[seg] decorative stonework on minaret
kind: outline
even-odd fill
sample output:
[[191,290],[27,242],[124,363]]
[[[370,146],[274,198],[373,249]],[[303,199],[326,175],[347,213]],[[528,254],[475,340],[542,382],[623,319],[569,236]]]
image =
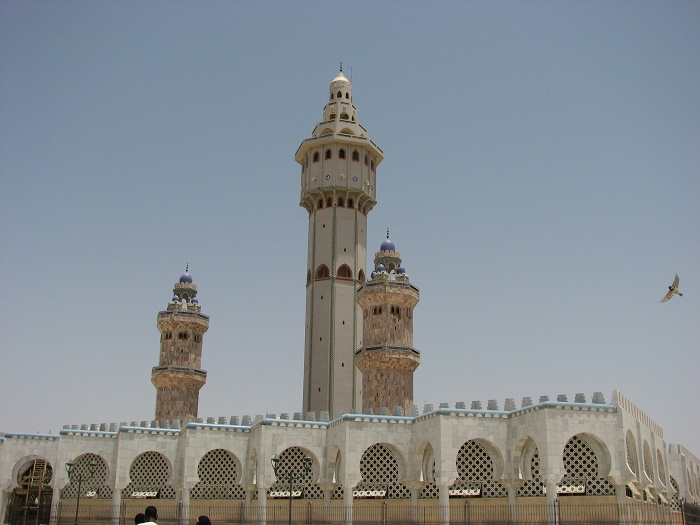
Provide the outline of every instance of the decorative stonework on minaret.
[[197,418],[199,393],[206,381],[207,372],[201,369],[202,346],[203,336],[209,326],[209,317],[202,314],[197,297],[197,287],[192,281],[190,274],[186,271],[174,286],[172,299],[168,304],[166,311],[159,311],[157,325],[161,335],[159,366],[152,368],[152,382],[157,391],[155,418],[161,420],[193,421]]
[[387,238],[382,244],[374,259],[375,269],[367,283],[357,291],[357,301],[363,313],[363,344],[356,353],[356,365],[362,371],[363,383],[362,409],[371,408],[376,415],[381,407],[386,407],[391,411],[397,406],[402,408],[405,415],[413,402],[413,374],[420,363],[420,352],[413,347],[413,311],[419,300],[419,289],[409,283],[409,278],[401,264],[401,256],[390,239],[387,231]]
[[351,82],[343,75],[342,70],[331,82],[322,120],[314,129],[310,138],[304,140],[295,154],[295,159],[301,166],[301,205],[309,214],[308,235],[306,313],[303,402],[303,413],[326,411],[331,414],[354,412],[361,397],[361,375],[354,364],[354,353],[362,338],[362,323],[355,297],[357,286],[365,281],[367,215],[376,203],[376,171],[384,153],[369,137],[357,119],[357,110],[353,103]]

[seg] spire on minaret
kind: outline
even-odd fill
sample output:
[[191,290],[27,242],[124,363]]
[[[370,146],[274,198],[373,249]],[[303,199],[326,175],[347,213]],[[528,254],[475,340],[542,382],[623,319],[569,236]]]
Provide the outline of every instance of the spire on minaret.
[[340,63],[340,71],[342,74],[343,69],[342,64],[342,60]]

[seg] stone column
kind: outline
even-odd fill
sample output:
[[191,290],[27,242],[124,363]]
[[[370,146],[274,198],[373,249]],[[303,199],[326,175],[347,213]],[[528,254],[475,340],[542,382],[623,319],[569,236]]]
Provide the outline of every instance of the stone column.
[[245,485],[245,500],[243,506],[243,514],[242,518],[247,522],[251,521],[250,520],[251,514],[251,505],[256,489],[255,485]]
[[440,525],[449,525],[450,521],[450,513],[449,490],[449,485],[446,483],[438,483],[439,499],[439,505],[440,521]]
[[344,525],[352,525],[353,515],[353,488],[357,485],[358,481],[354,480],[344,480],[343,485],[344,490],[343,501]]
[[180,525],[186,525],[189,523],[190,511],[190,487],[186,486],[183,486],[180,495],[181,514],[180,517]]
[[324,495],[324,522],[331,523],[330,510],[333,492],[337,484],[331,483],[321,485]]
[[[60,499],[60,490],[57,486],[53,488],[51,507],[50,510],[50,515],[49,519],[50,525],[56,525],[58,522],[58,506]],[[3,497],[2,514],[0,514],[0,518],[4,521],[4,517],[6,512],[6,506],[10,504],[12,492],[13,491],[10,490],[2,492]]]
[[121,507],[121,489],[114,487],[111,501],[112,505],[112,516],[111,520],[113,525],[119,525],[120,521]]
[[418,503],[419,497],[423,488],[425,484],[421,482],[414,482],[412,483],[407,483],[411,496],[411,521],[414,523],[418,523],[419,513],[419,508]]
[[509,516],[509,522],[512,524],[516,524],[518,520],[517,513],[517,496],[518,490],[521,485],[521,481],[519,480],[514,481],[504,482],[508,490]]
[[258,485],[257,491],[258,501],[258,525],[266,525],[266,515],[267,493],[267,489]]
[[615,492],[618,509],[619,523],[625,523],[629,521],[628,507],[627,494],[627,488],[626,484],[622,483],[618,483],[618,480],[614,480]]
[[546,501],[548,516],[548,522],[553,525],[557,524],[557,489],[558,477],[550,476],[545,477],[546,495]]

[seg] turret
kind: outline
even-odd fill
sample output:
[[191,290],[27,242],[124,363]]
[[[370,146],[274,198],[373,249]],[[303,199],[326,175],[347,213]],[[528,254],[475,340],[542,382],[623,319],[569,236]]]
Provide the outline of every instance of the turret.
[[413,311],[419,300],[419,290],[411,284],[401,261],[401,255],[396,249],[387,232],[387,237],[374,257],[374,269],[369,280],[357,291],[357,301],[363,316],[363,345],[356,351],[356,364],[362,373],[363,381],[362,409],[371,408],[376,414],[383,406],[391,410],[398,406],[406,413],[413,402],[413,374],[420,363],[420,352],[413,347]]
[[155,420],[193,420],[197,419],[199,392],[206,382],[207,371],[201,369],[203,335],[209,328],[209,317],[202,314],[197,297],[197,288],[187,270],[173,287],[173,296],[167,306],[167,310],[158,313],[157,325],[161,335],[159,365],[152,369],[152,383],[157,389]]

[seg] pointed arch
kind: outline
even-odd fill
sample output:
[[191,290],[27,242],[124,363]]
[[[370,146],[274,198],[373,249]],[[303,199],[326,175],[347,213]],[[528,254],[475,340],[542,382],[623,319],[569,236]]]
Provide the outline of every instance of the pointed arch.
[[331,135],[333,134],[333,130],[330,128],[325,128],[320,134],[319,136],[321,137]]
[[318,268],[316,272],[316,280],[326,279],[330,278],[330,272],[328,268],[325,264],[321,264]]
[[[358,282],[359,282],[363,284],[365,283],[365,273],[363,269],[360,269],[358,273]],[[350,201],[349,202],[350,204]]]
[[359,154],[358,150],[353,150],[352,155],[352,161],[359,162]]
[[314,152],[313,155],[313,162],[319,162],[320,159],[319,152]]
[[351,269],[347,264],[343,264],[338,268],[337,273],[337,278],[339,279],[348,280],[352,280],[352,278],[353,274]]
[[332,153],[331,149],[326,149],[325,152],[325,159],[331,159],[332,157]]

